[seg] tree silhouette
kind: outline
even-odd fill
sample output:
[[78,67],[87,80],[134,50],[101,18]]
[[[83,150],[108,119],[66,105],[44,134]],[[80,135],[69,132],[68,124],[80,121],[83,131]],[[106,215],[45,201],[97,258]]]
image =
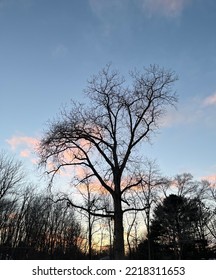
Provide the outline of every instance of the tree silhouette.
[[[111,196],[113,203],[111,211],[98,205],[98,211],[90,214],[108,217],[113,217],[114,223],[114,254],[116,259],[124,259],[124,240],[123,217],[124,212],[135,209],[127,200],[128,194],[134,188],[139,186],[142,180],[136,173],[136,162],[138,155],[137,146],[144,141],[149,141],[151,135],[157,128],[162,117],[165,112],[168,105],[174,105],[177,100],[175,94],[172,89],[173,85],[177,78],[173,72],[153,65],[145,69],[143,74],[135,70],[129,74],[132,79],[131,85],[126,85],[125,79],[121,77],[117,71],[111,71],[109,64],[97,75],[92,77],[88,84],[86,91],[90,103],[82,104],[78,104],[73,102],[70,110],[62,110],[60,118],[51,122],[40,143],[40,152],[41,164],[44,164],[48,169],[48,173],[52,174],[51,182],[56,174],[58,174],[65,167],[83,168],[87,170],[80,178],[80,183],[88,177],[93,179],[99,190],[103,189]],[[84,209],[84,207],[70,200],[71,205]]]
[[12,196],[13,194],[17,192],[18,194],[18,189],[22,184],[24,180],[24,176],[22,164],[20,161],[16,161],[13,157],[8,156],[5,152],[0,152],[0,200],[5,198],[9,196],[8,195]]
[[160,252],[160,257],[165,257],[177,259],[198,258],[201,254],[205,253],[207,242],[204,232],[209,216],[208,212],[206,212],[203,204],[197,199],[192,199],[172,194],[164,199],[163,203],[158,205],[155,209],[152,223],[150,229],[150,234],[151,240],[153,240],[155,244],[160,245],[160,249],[156,249]]

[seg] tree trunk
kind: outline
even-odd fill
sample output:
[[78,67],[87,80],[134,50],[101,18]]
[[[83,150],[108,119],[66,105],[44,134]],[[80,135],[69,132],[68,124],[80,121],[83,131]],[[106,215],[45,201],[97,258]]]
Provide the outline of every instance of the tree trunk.
[[148,205],[147,212],[146,211],[147,221],[147,234],[148,238],[147,241],[148,243],[147,242],[148,246],[148,259],[151,260],[151,242],[150,237],[151,239],[150,234],[150,205]]
[[89,230],[88,235],[88,248],[89,246],[88,250],[89,258],[91,261],[92,257],[92,228],[91,219],[91,215],[89,211],[88,216],[88,232]]
[[124,259],[125,255],[124,244],[124,236],[123,219],[123,215],[121,201],[121,196],[116,196],[114,200],[114,213],[115,211],[114,218],[114,259],[118,259],[119,260]]

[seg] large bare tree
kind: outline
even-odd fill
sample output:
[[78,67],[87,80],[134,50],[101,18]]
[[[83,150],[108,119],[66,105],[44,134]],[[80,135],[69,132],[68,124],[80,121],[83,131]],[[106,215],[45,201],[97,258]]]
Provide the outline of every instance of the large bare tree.
[[[73,166],[75,171],[71,171],[71,176],[77,176],[77,173],[82,167],[89,172],[80,172],[80,182],[84,181],[86,176],[92,179],[97,184],[99,189],[104,190],[111,196],[113,202],[112,210],[106,210],[106,207],[98,206],[98,215],[113,217],[114,223],[114,254],[116,259],[124,259],[124,240],[123,217],[124,212],[135,209],[127,200],[126,193],[130,193],[133,188],[137,188],[141,182],[141,178],[137,175],[135,170],[140,149],[140,144],[149,140],[152,133],[157,129],[161,119],[165,112],[168,105],[175,105],[177,99],[173,89],[173,85],[177,78],[174,72],[160,67],[156,65],[151,65],[142,72],[134,71],[130,73],[131,83],[126,85],[126,80],[116,71],[113,71],[109,64],[107,66],[89,80],[87,88],[85,92],[89,101],[83,104],[72,102],[70,110],[62,110],[61,114],[58,119],[51,122],[40,143],[40,147],[39,151],[41,160],[41,164],[47,166],[48,173],[52,174],[52,180],[64,167]],[[83,207],[72,201],[73,206]]]

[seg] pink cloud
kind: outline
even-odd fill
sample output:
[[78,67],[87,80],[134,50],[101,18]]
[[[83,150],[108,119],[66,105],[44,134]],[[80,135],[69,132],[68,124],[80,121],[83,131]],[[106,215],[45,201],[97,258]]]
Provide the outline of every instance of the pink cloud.
[[27,150],[22,150],[20,153],[21,158],[22,157],[26,157],[27,159],[30,155],[30,151],[26,149]]
[[[20,156],[24,158],[31,158],[33,153],[34,152],[35,152],[39,143],[39,141],[37,138],[25,136],[14,136],[9,139],[6,140],[7,144],[8,143],[12,150],[19,150]],[[33,158],[30,160],[33,162],[37,161]]]
[[203,180],[206,180],[210,182],[211,183],[216,183],[216,174],[212,174],[214,175],[210,175],[202,177]]
[[161,14],[166,16],[173,17],[178,16],[182,12],[185,7],[191,0],[147,0],[140,0],[142,3],[143,9],[151,16],[155,14]]
[[6,140],[7,142],[14,151],[17,147],[22,146],[26,146],[30,148],[33,148],[37,146],[39,142],[40,141],[36,138],[25,136],[14,136],[11,138]]
[[203,104],[206,106],[216,105],[216,93],[213,94],[209,96],[204,99]]

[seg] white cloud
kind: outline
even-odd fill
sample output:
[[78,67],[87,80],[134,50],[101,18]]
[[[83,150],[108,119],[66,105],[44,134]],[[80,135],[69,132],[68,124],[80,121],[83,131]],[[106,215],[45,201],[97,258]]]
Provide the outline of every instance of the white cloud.
[[211,110],[211,108],[206,108],[212,106],[216,106],[216,93],[213,94],[203,99],[197,96],[187,100],[187,103],[186,101],[182,103],[177,104],[177,110],[173,109],[168,110],[167,114],[162,118],[161,122],[161,126],[164,127],[171,127],[175,125],[179,125],[184,124],[184,125],[197,124],[201,124],[207,127],[207,126],[210,127],[215,128],[215,122],[216,112],[215,110]]
[[164,127],[171,127],[175,125],[179,125],[183,124],[186,125],[190,124],[194,124],[199,121],[205,121],[205,117],[204,110],[201,108],[199,100],[198,102],[195,98],[191,100],[188,100],[188,104],[181,104],[177,105],[177,110],[173,109],[168,110],[167,114],[161,119],[161,126]]

